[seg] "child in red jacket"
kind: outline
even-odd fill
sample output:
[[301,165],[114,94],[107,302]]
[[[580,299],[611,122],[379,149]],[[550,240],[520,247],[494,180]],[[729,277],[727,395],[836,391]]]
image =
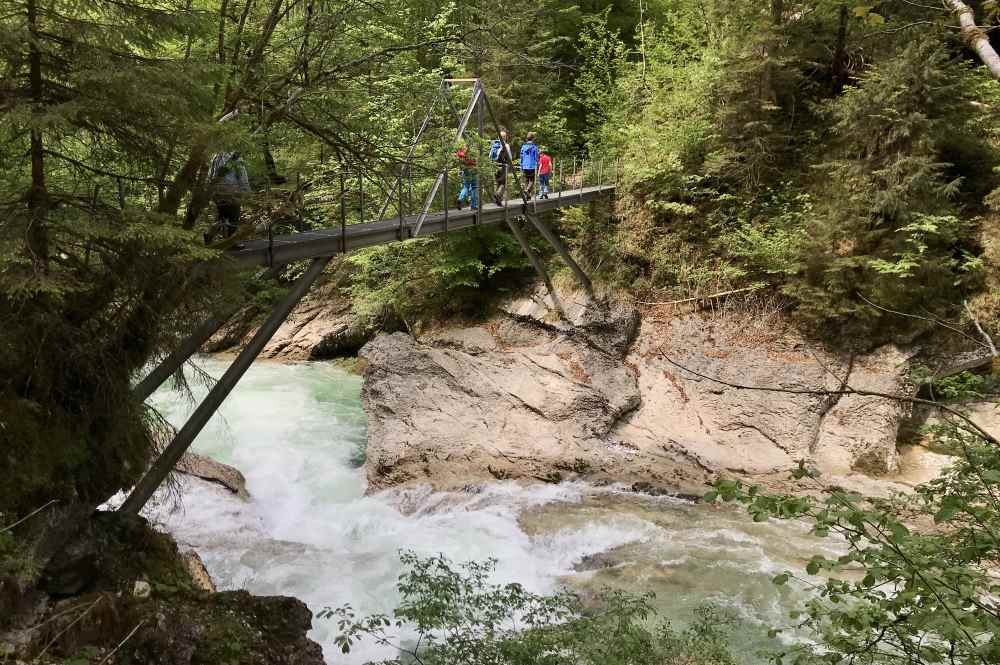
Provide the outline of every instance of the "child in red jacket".
[[550,189],[550,182],[552,171],[552,158],[547,154],[543,148],[539,157],[538,172],[540,183],[540,191],[538,197],[540,199],[547,199]]

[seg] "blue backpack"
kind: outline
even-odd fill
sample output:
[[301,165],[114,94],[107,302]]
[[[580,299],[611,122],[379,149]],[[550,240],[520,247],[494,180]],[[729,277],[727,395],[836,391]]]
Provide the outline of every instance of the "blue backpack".
[[502,150],[503,150],[503,144],[499,138],[492,141],[489,155],[489,159],[493,161],[497,161],[500,159]]

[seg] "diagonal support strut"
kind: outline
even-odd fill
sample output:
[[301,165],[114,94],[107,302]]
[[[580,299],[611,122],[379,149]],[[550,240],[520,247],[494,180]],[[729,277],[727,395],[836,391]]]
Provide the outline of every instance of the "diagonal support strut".
[[292,288],[274,308],[268,318],[199,405],[171,442],[153,463],[146,473],[137,483],[118,511],[134,515],[139,513],[229,394],[293,309],[308,291],[333,257],[328,256],[314,259],[308,269],[296,282]]

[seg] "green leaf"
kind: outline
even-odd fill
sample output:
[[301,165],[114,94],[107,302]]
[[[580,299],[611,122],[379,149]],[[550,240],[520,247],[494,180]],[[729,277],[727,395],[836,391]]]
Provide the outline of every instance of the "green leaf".
[[790,574],[786,573],[783,573],[776,576],[772,579],[772,583],[778,586],[781,586],[786,584],[790,578]]

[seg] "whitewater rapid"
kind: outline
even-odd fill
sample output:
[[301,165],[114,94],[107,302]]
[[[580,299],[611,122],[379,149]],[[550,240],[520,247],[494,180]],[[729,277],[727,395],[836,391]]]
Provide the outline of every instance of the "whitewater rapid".
[[[743,513],[666,498],[641,497],[621,490],[570,483],[523,486],[511,482],[474,486],[463,492],[432,492],[426,488],[408,488],[364,496],[364,474],[357,462],[366,437],[366,420],[359,401],[361,379],[326,363],[283,364],[261,362],[253,366],[194,444],[195,450],[237,467],[245,474],[251,500],[244,503],[217,486],[182,477],[178,495],[160,494],[145,513],[184,544],[197,549],[220,589],[244,588],[256,594],[298,596],[314,610],[350,604],[358,614],[392,611],[398,602],[399,550],[406,549],[429,555],[441,553],[457,561],[497,559],[496,581],[516,581],[539,593],[567,585],[582,591],[610,585],[637,591],[656,591],[658,609],[683,624],[693,608],[707,601],[733,608],[743,620],[737,640],[750,651],[766,645],[765,627],[781,622],[798,594],[791,586],[775,587],[769,580],[777,573],[831,546],[794,525],[750,522]],[[329,663],[355,663],[393,655],[373,645],[362,645],[344,657],[335,646],[336,622],[316,619],[312,637],[322,644]],[[180,425],[195,403],[168,385],[150,400],[173,424]],[[226,365],[212,358],[198,361],[209,374],[219,376]],[[200,398],[208,388],[195,385],[194,398]]]

